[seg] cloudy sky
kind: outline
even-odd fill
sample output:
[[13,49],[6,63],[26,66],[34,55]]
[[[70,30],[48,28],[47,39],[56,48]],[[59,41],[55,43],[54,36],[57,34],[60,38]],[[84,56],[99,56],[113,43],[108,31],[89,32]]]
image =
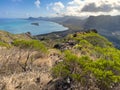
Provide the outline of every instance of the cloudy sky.
[[71,16],[79,16],[84,17],[92,15],[98,16],[96,15],[120,15],[120,0],[0,0],[0,18],[23,18],[33,16],[33,17],[46,16],[66,16],[64,15]]

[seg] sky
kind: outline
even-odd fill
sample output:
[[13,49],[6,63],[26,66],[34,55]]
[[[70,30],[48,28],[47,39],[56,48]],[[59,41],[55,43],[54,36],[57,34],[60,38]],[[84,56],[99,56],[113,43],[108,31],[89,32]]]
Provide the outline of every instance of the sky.
[[46,16],[50,17],[61,16],[74,16],[87,17],[93,15],[95,16],[100,15],[120,15],[120,0],[0,0],[0,18],[19,18],[34,17],[38,17],[42,16],[46,17]]

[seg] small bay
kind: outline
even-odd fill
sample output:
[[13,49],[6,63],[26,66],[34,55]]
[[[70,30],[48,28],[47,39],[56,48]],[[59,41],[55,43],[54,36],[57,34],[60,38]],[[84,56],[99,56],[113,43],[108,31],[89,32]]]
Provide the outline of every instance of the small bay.
[[9,32],[15,34],[17,34],[29,32],[33,35],[36,35],[49,33],[58,31],[62,31],[67,30],[67,28],[59,24],[53,22],[38,20],[31,20],[17,19],[0,19],[0,30],[8,31]]

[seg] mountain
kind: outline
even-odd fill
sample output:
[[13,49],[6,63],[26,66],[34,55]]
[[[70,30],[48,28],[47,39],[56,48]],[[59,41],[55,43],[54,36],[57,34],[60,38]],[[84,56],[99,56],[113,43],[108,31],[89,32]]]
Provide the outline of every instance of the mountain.
[[91,16],[88,18],[87,19],[85,23],[84,24],[84,28],[86,29],[90,28],[88,29],[92,28],[97,29],[100,34],[105,36],[106,37],[115,44],[116,47],[120,48],[120,16],[113,16],[105,15],[107,16],[102,15],[100,16]]
[[62,24],[63,25],[70,28],[68,29],[70,30],[79,30],[79,31],[83,29],[85,30],[90,29],[97,29],[98,33],[104,36],[110,40],[110,41],[114,43],[114,45],[118,48],[120,48],[120,16],[115,16],[105,15],[102,15],[98,16],[91,16],[85,19],[79,18],[81,17],[67,16],[63,17],[47,18],[44,17],[43,19],[42,17],[36,19],[42,20],[46,20],[51,21]]
[[110,32],[117,31],[119,31],[120,29],[120,16],[113,16],[105,15],[107,16],[101,15],[103,16],[90,16],[86,21],[84,25],[85,28],[95,28],[108,30],[108,28]]

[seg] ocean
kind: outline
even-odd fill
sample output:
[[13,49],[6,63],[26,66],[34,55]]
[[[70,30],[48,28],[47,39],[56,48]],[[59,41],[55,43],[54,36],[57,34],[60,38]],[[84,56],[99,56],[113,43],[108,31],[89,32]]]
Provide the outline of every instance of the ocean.
[[[17,19],[0,19],[0,30],[2,30],[7,31],[14,34],[17,34],[29,32],[33,35],[45,34],[58,31],[63,31],[69,29],[59,24],[52,22],[48,21],[36,20],[31,20]],[[37,23],[40,25],[34,25],[31,23]]]

